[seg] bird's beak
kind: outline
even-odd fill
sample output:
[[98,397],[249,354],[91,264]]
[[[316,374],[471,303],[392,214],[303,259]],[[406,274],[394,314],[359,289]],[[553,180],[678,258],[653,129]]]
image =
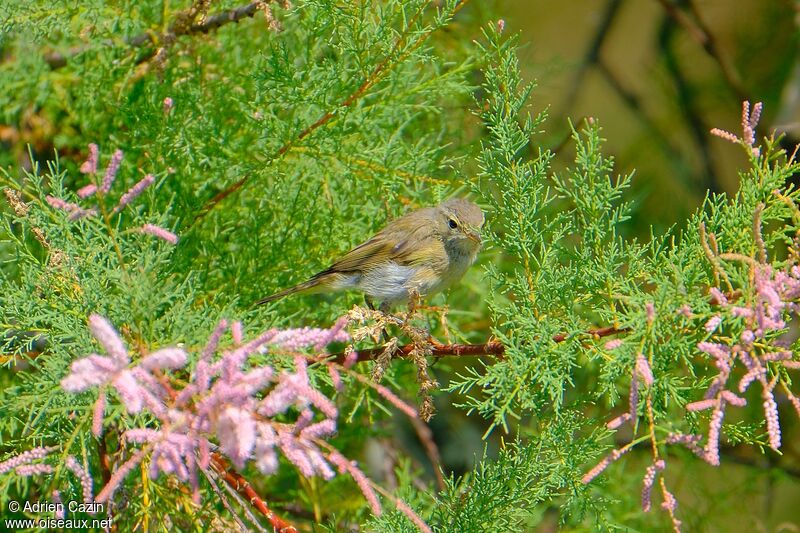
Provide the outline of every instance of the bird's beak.
[[476,230],[472,229],[467,229],[465,233],[468,238],[478,244],[482,244],[482,241],[480,232]]

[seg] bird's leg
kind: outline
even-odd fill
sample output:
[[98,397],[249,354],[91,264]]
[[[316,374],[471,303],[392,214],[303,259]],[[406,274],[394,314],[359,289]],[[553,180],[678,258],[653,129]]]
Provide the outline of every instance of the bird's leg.
[[[377,309],[381,313],[385,315],[389,315],[390,306],[388,302],[382,301]],[[365,303],[369,309],[375,311],[376,309],[374,302],[370,296],[365,294],[364,297]],[[381,336],[384,344],[388,344],[390,338],[387,331],[385,327],[381,330]]]
[[[382,301],[379,306],[379,311],[385,315],[389,315],[390,305],[387,301]],[[382,333],[382,337],[385,344],[388,344],[390,338],[386,329],[387,328],[383,328]]]

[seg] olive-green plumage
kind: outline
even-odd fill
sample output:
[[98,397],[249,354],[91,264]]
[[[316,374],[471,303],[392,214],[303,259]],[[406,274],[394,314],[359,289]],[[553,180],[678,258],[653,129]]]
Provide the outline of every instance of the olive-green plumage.
[[351,250],[326,269],[304,282],[260,300],[257,304],[264,304],[298,292],[320,292],[353,289],[362,291],[367,297],[390,304],[407,300],[412,292],[427,296],[437,292],[460,279],[474,261],[481,246],[480,230],[484,222],[484,215],[477,205],[465,199],[451,199],[437,206],[416,210],[395,219],[370,239]]

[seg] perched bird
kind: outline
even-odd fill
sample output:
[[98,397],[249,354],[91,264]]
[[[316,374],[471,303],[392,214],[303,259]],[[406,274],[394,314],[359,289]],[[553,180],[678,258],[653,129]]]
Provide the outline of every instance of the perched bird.
[[302,283],[269,296],[257,302],[258,306],[292,294],[336,291],[352,289],[361,291],[370,306],[373,300],[381,301],[381,309],[387,309],[394,304],[407,301],[413,292],[425,297],[440,291],[460,279],[476,258],[482,244],[480,231],[484,221],[484,214],[477,205],[465,199],[450,199],[437,206],[415,210],[391,221],[373,237],[351,250],[326,269]]

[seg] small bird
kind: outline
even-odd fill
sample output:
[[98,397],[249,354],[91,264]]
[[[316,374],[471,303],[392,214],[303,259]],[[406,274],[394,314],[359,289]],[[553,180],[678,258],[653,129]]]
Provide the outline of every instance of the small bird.
[[480,231],[484,221],[484,214],[477,205],[465,199],[455,198],[434,207],[429,207],[410,212],[390,222],[374,236],[345,254],[325,270],[313,276],[309,280],[259,300],[256,305],[264,304],[295,293],[311,293],[353,289],[361,291],[370,307],[374,299],[381,302],[380,308],[385,311],[394,304],[407,301],[413,292],[424,297],[438,292],[460,279],[475,260],[482,244]]

